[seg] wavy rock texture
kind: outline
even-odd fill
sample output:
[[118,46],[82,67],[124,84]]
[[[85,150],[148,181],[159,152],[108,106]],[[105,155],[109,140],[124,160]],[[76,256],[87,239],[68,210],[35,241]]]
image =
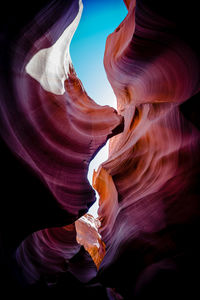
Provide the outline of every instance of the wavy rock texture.
[[[31,170],[40,179],[51,194],[35,195],[40,200],[30,199],[32,190],[28,191],[26,201],[30,202],[28,213],[23,205],[22,194],[18,198],[19,204],[15,212],[15,218],[19,219],[18,210],[22,215],[20,231],[24,228],[22,234],[18,233],[19,228],[18,221],[10,220],[16,224],[17,229],[10,225],[11,234],[18,236],[9,242],[4,238],[11,248],[21,244],[17,251],[16,258],[26,280],[32,284],[53,274],[62,273],[66,270],[66,260],[70,259],[78,253],[83,253],[81,261],[78,266],[69,264],[70,274],[75,274],[79,281],[87,281],[96,275],[96,268],[91,258],[84,250],[80,250],[80,246],[75,240],[76,232],[74,226],[72,231],[57,226],[71,224],[86,212],[95,200],[95,192],[88,182],[87,175],[89,163],[97,151],[110,137],[123,129],[123,119],[114,109],[107,106],[99,106],[87,95],[73,68],[69,52],[69,44],[80,19],[82,8],[82,1],[52,1],[25,26],[17,32],[17,40],[13,36],[12,44],[8,46],[9,52],[4,54],[4,60],[9,56],[9,63],[4,77],[1,82],[1,90],[3,94],[1,98],[1,136],[7,146],[21,162]],[[94,249],[90,246],[95,262],[99,266],[98,249]],[[43,213],[40,217],[40,211],[43,200],[45,203]],[[104,253],[104,244],[99,240],[101,244],[100,250]],[[80,227],[83,222],[81,220],[75,225]],[[5,32],[4,41],[9,33]],[[44,210],[46,204],[47,216]],[[48,216],[50,206],[51,215]],[[26,190],[26,185],[21,188]],[[10,201],[11,205],[15,198]],[[50,200],[54,203],[49,204]],[[27,212],[28,217],[24,216]],[[27,235],[29,236],[22,242]],[[5,79],[7,75],[7,83]]]
[[[45,229],[34,233],[27,238],[22,243],[18,249],[16,255],[18,263],[22,268],[25,277],[30,284],[34,283],[43,277],[46,277],[48,283],[48,275],[51,279],[51,274],[67,271],[69,260],[80,250],[80,246],[76,242],[76,233],[74,225],[69,225],[63,228],[57,228]],[[53,284],[50,280],[49,284]]]
[[[198,108],[197,104],[200,78],[198,50],[195,33],[195,18],[190,22],[186,22],[187,18],[195,9],[194,2],[188,8],[170,3],[131,0],[125,2],[128,9],[127,17],[107,39],[104,62],[108,78],[117,96],[119,116],[112,108],[98,106],[88,97],[74,71],[70,59],[68,48],[72,31],[65,29],[76,20],[82,6],[76,1],[70,1],[63,7],[64,1],[54,1],[36,17],[34,25],[25,32],[15,49],[12,68],[8,69],[9,87],[9,93],[2,89],[4,94],[1,101],[1,110],[2,120],[1,135],[9,147],[37,173],[67,214],[59,219],[60,215],[43,224],[39,222],[31,228],[30,223],[26,235],[42,228],[23,241],[16,252],[18,264],[29,283],[42,280],[48,284],[60,287],[67,282],[88,291],[95,291],[95,296],[100,299],[145,299],[149,297],[163,299],[188,293],[197,292],[197,279],[194,274],[200,267],[198,242],[200,209],[199,204],[199,147],[200,143]],[[122,118],[121,114],[124,119],[124,130],[110,141],[109,159],[94,173],[93,186],[100,194],[99,220],[101,224],[97,231],[91,225],[99,222],[91,219],[87,215],[73,223],[77,218],[85,213],[94,200],[94,193],[87,181],[87,171],[89,162],[99,147],[112,135],[122,130]],[[51,69],[49,62],[55,54],[56,43],[62,46],[66,37],[66,43],[68,60],[62,60],[63,56],[59,56],[58,61],[64,64],[64,69],[53,66],[53,86],[51,79]],[[39,68],[45,51],[46,59],[44,65]],[[63,226],[65,227],[43,229],[49,227]],[[64,40],[59,39],[65,31]],[[99,233],[102,237],[102,243],[99,239]],[[84,246],[91,256],[80,245]],[[96,248],[95,244],[102,245]]]
[[[118,116],[115,110],[107,106],[102,107],[96,104],[85,92],[80,81],[76,76],[71,63],[69,52],[63,45],[69,43],[80,18],[82,4],[77,1],[70,1],[66,6],[65,1],[53,1],[51,5],[42,11],[26,29],[24,34],[19,40],[12,55],[12,65],[10,69],[10,76],[8,84],[10,93],[1,98],[1,113],[2,119],[1,135],[11,150],[20,158],[28,164],[43,181],[51,191],[61,208],[65,210],[71,218],[71,223],[86,212],[95,200],[95,194],[87,179],[88,166],[99,147],[105,143],[108,137],[112,136],[115,130],[121,123],[122,117]],[[59,56],[55,67],[54,58],[58,52]]]
[[[106,255],[100,267],[100,278],[109,285],[117,286],[119,291],[129,299],[134,296],[158,295],[162,297],[165,292],[171,293],[173,289],[181,291],[181,283],[190,281],[187,273],[196,268],[197,258],[192,257],[192,252],[196,253],[196,238],[195,234],[199,220],[199,190],[198,185],[199,163],[199,131],[180,113],[180,105],[199,91],[199,61],[196,54],[189,46],[181,35],[182,31],[172,19],[159,15],[143,1],[127,1],[128,15],[115,31],[107,38],[104,60],[105,68],[110,82],[117,97],[119,113],[124,116],[124,132],[111,139],[109,159],[100,168],[94,178],[94,186],[100,194],[100,207],[98,212],[102,224],[99,231],[106,246]],[[191,263],[190,268],[183,269]]]
[[[49,286],[55,286],[61,274],[69,273],[79,280],[79,281],[84,283],[89,281],[96,276],[97,270],[93,260],[99,264],[98,253],[98,249],[103,249],[100,239],[93,233],[94,229],[91,231],[91,226],[82,219],[76,221],[76,225],[74,224],[59,228],[51,228],[38,231],[34,233],[24,240],[18,248],[16,253],[16,257],[18,264],[21,268],[22,273],[28,284],[33,284],[42,280]],[[81,230],[83,226],[88,236],[88,241],[90,240],[93,245],[88,243],[90,247],[86,247],[87,253],[81,246],[82,243],[79,237],[81,236]],[[90,253],[92,249],[94,253]],[[91,256],[95,258],[92,260]]]

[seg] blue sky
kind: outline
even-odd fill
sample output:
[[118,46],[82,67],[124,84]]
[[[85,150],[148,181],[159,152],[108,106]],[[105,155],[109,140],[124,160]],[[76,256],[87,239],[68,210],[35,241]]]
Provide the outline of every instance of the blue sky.
[[[78,27],[75,33],[70,46],[70,55],[77,74],[89,96],[97,103],[101,105],[108,105],[116,107],[116,99],[113,91],[107,79],[103,64],[103,58],[105,49],[106,37],[115,30],[125,17],[127,13],[127,10],[123,0],[83,0],[83,13]],[[90,164],[88,175],[89,182],[92,182],[92,178],[93,170],[98,168],[101,163],[107,159],[108,155],[108,143],[98,153]],[[89,213],[90,213],[97,217],[98,201],[90,208]]]
[[114,94],[106,77],[106,74],[103,65],[103,61],[106,39],[109,34],[113,32],[125,17],[127,13],[127,10],[123,1],[124,0],[83,0],[83,13],[78,27],[75,33],[70,46],[70,53],[74,67],[78,76],[81,80],[89,96],[99,104],[102,105],[116,106],[116,102]]

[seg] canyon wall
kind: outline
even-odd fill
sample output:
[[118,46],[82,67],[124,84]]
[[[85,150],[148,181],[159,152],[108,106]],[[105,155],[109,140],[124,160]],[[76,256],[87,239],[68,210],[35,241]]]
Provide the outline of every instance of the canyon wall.
[[[113,33],[108,36],[105,49],[104,64],[108,79],[117,98],[117,111],[107,106],[100,107],[88,96],[76,74],[70,56],[69,47],[71,39],[81,17],[82,1],[53,1],[38,8],[39,13],[30,15],[25,27],[23,21],[16,32],[6,29],[1,39],[5,49],[1,56],[1,125],[0,130],[4,161],[4,179],[7,196],[4,210],[9,222],[3,224],[2,237],[7,261],[14,252],[15,268],[21,275],[20,280],[28,286],[41,284],[47,287],[58,287],[73,284],[90,293],[97,292],[97,299],[128,299],[146,297],[169,297],[195,291],[197,287],[195,273],[199,266],[197,237],[199,233],[199,141],[198,94],[200,85],[199,50],[196,37],[197,19],[194,2],[188,7],[180,7],[179,3],[137,0],[124,1],[128,11],[127,16]],[[109,157],[93,175],[93,189],[87,179],[89,162],[110,137]],[[101,197],[97,221],[86,213],[95,200],[94,187]],[[187,20],[194,15],[192,22]]]

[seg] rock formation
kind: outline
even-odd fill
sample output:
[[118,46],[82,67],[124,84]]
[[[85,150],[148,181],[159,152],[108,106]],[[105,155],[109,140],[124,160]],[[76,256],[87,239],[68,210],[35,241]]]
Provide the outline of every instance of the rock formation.
[[[60,287],[69,282],[92,294],[95,290],[99,299],[127,299],[152,297],[160,299],[195,291],[196,285],[195,271],[199,268],[198,242],[200,209],[199,204],[199,153],[200,138],[197,100],[200,86],[199,49],[195,37],[196,18],[195,14],[192,22],[185,24],[186,17],[195,11],[195,3],[187,9],[173,3],[162,3],[143,0],[124,0],[128,10],[127,16],[114,32],[108,36],[105,50],[104,63],[108,78],[117,98],[117,112],[108,106],[100,107],[88,96],[74,70],[69,53],[69,44],[81,16],[82,4],[80,0],[54,1],[47,4],[24,25],[20,23],[20,32],[12,36],[8,29],[2,37],[2,42],[6,50],[1,56],[2,65],[0,106],[1,122],[0,132],[6,154],[10,150],[10,157],[25,167],[24,175],[33,172],[39,199],[35,203],[30,191],[26,194],[31,208],[28,213],[22,184],[18,190],[20,196],[17,200],[19,205],[13,204],[17,215],[21,216],[23,225],[13,228],[17,218],[12,212],[7,231],[16,233],[16,237],[10,242],[3,230],[2,239],[5,250],[15,255],[16,268],[22,277],[21,281],[29,285],[41,283],[48,287]],[[110,138],[109,157],[94,174],[93,185],[100,195],[99,216],[96,220],[86,213],[95,200],[95,194],[87,179],[88,166],[97,151]],[[23,226],[27,227],[22,234],[17,233]],[[42,188],[41,193],[37,182],[42,182]],[[23,217],[31,214],[32,209],[35,217]],[[6,43],[8,36],[12,42]],[[10,212],[6,206],[8,217]]]

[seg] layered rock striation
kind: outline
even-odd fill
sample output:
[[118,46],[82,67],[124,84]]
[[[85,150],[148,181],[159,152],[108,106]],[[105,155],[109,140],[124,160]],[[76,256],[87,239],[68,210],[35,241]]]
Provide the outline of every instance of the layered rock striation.
[[[199,266],[197,235],[199,231],[199,151],[200,141],[198,107],[200,69],[197,45],[194,30],[196,25],[195,21],[185,24],[186,17],[195,9],[179,8],[178,4],[154,2],[129,0],[125,1],[128,11],[127,16],[114,32],[107,38],[104,60],[105,70],[117,98],[117,112],[112,108],[99,106],[88,96],[76,74],[70,58],[69,45],[81,15],[82,3],[77,1],[54,1],[36,16],[33,23],[26,28],[13,49],[11,62],[6,74],[8,81],[3,80],[1,102],[1,137],[13,153],[34,171],[53,196],[53,201],[60,214],[50,220],[43,214],[46,223],[36,222],[31,227],[31,221],[23,225],[29,228],[16,242],[19,246],[16,252],[17,263],[29,284],[44,280],[49,285],[57,285],[62,274],[68,274],[88,287],[104,287],[104,299],[133,299],[133,297],[170,297],[173,293],[178,295],[196,289],[196,280],[194,274]],[[88,164],[105,141],[110,138],[109,157],[93,175],[93,186],[100,195],[99,217],[96,221],[89,215],[85,213],[95,200],[94,191],[87,181]]]

